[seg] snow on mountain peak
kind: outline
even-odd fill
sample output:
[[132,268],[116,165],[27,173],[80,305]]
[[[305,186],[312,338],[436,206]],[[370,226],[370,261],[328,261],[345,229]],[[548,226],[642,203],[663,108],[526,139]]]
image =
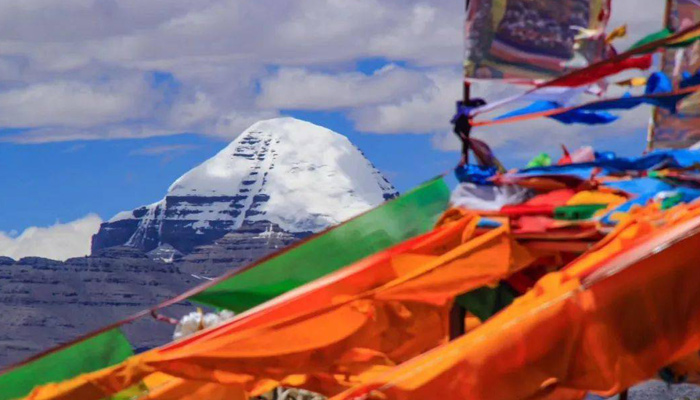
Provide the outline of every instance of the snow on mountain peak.
[[[267,221],[277,224],[287,232],[315,232],[348,219],[373,207],[396,195],[395,189],[346,137],[323,127],[292,118],[279,118],[258,122],[250,127],[216,155],[188,172],[173,183],[163,201],[150,206],[146,218],[156,218],[165,213],[155,211],[164,207],[169,219],[175,218],[192,222],[195,229],[207,229],[213,221],[228,221],[234,229],[241,226],[244,222]],[[187,199],[208,198],[207,203]],[[112,220],[125,218],[122,212]]]

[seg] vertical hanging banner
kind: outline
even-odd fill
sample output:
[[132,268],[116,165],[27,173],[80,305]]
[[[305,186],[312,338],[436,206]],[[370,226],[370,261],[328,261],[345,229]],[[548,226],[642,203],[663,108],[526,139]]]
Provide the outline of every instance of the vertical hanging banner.
[[465,75],[467,79],[549,79],[571,71],[585,67],[606,57],[605,30],[610,13],[610,0],[470,0],[467,6],[465,52]]
[[[650,133],[650,148],[686,148],[700,141],[700,94],[696,93],[681,101],[675,114],[660,108],[655,110]],[[662,58],[661,70],[672,79],[674,88],[678,88],[684,72],[694,74],[700,67],[700,40],[683,47],[667,48]],[[666,27],[670,32],[676,32],[700,22],[700,1],[694,0],[668,0]]]

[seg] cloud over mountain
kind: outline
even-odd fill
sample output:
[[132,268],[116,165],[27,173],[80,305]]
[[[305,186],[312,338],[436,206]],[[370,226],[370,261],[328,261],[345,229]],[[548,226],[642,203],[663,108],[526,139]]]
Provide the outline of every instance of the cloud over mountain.
[[0,231],[0,256],[6,256],[16,259],[28,256],[34,256],[60,260],[87,255],[90,253],[90,238],[98,231],[102,221],[100,217],[94,214],[90,214],[82,218],[68,223],[57,223],[48,227],[30,227],[26,229],[19,235],[13,235]]
[[[206,1],[141,1],[68,0],[57,3],[38,0],[0,5],[0,127],[31,128],[24,132],[2,136],[4,141],[30,143],[71,140],[169,135],[190,132],[230,137],[258,119],[275,117],[283,106],[311,109],[364,106],[380,102],[390,102],[413,94],[425,79],[422,72],[397,69],[367,76],[353,70],[356,60],[375,57],[405,61],[424,67],[458,63],[461,45],[461,6],[455,2],[437,2],[386,0],[312,0],[285,2],[270,0],[247,2],[232,0]],[[307,102],[281,100],[288,79],[301,75],[306,84],[325,84],[330,89],[347,87],[351,91],[329,103],[328,94],[319,92]],[[258,92],[261,81],[266,91]],[[276,73],[268,66],[280,67]]]

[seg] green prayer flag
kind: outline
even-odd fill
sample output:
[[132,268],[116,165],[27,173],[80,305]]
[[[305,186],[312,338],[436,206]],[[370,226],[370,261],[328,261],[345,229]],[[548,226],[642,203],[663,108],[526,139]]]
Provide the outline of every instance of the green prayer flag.
[[[650,34],[641,39],[634,44],[629,50],[633,50],[653,42],[660,40],[665,39],[669,37],[673,34],[668,28],[664,28],[663,30]],[[654,50],[649,50],[652,51]]]
[[526,166],[526,168],[546,167],[551,165],[553,163],[549,154],[543,152],[534,157]]
[[10,400],[20,398],[29,394],[34,387],[50,383],[63,381],[77,376],[81,374],[91,372],[118,364],[134,354],[130,344],[119,329],[113,329],[27,363],[0,375],[0,400]]
[[[667,28],[664,28],[663,30],[650,34],[640,40],[633,45],[629,50],[633,50],[648,44],[659,40],[663,40],[668,38],[676,34]],[[686,47],[692,44],[700,38],[700,34],[699,36],[691,37],[683,41],[674,43],[671,44],[667,43],[646,51],[648,53],[655,51],[658,47],[675,48],[681,48]]]
[[477,317],[483,322],[487,320],[500,311],[511,304],[517,296],[513,289],[503,283],[498,286],[493,288],[486,286],[479,288],[465,294],[458,296],[455,300],[456,303]]
[[331,229],[311,239],[224,281],[189,299],[195,302],[238,312],[245,311],[298,287],[324,276],[361,259],[430,230],[439,217],[446,209],[449,201],[450,191],[442,178],[437,178],[417,188],[370,211]]

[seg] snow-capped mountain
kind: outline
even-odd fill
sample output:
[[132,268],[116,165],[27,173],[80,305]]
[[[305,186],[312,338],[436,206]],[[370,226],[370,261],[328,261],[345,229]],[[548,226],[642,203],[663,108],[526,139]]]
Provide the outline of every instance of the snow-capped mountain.
[[280,118],[258,122],[249,128],[215,156],[185,174],[173,183],[162,201],[130,211],[122,212],[101,226],[100,231],[93,237],[92,252],[105,248],[124,245],[150,251],[159,248],[174,250],[186,254],[192,252],[195,247],[210,244],[227,234],[243,230],[247,233],[263,235],[271,231],[280,232],[297,237],[303,237],[348,219],[396,196],[396,190],[346,137],[316,125],[291,118]]

